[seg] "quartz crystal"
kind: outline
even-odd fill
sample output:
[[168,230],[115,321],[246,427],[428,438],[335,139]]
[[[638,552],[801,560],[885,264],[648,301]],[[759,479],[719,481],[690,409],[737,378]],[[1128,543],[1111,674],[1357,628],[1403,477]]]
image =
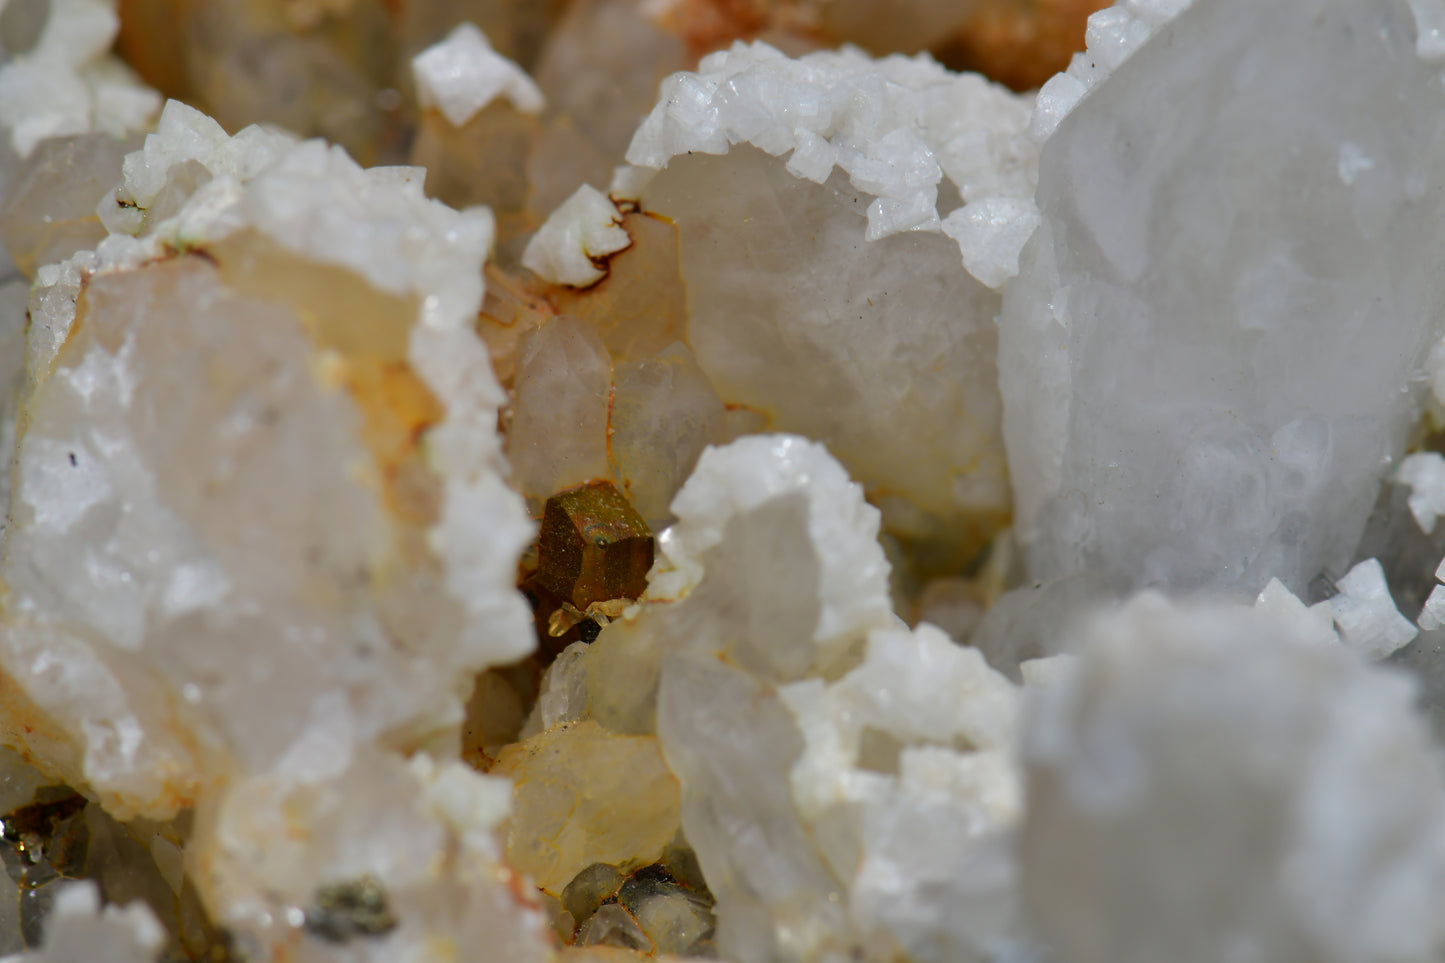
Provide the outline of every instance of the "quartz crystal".
[[1077,961],[1360,960],[1433,960],[1442,935],[1435,907],[1445,884],[1445,781],[1423,725],[1410,708],[1414,691],[1405,676],[1371,670],[1341,646],[1316,644],[1272,613],[1224,605],[1182,608],[1149,594],[1084,630],[1092,644],[1059,686],[1044,691],[1025,743],[1029,803],[1022,844],[1024,887],[1032,915],[1049,941]]
[[1445,954],[1445,770],[1445,335],[1439,258],[1445,3],[1429,0],[399,0],[0,0],[0,803],[0,954],[7,962],[606,963],[691,957],[737,963],[1430,962]]
[[[888,529],[903,539],[938,544],[945,558],[966,554],[997,528],[1008,509],[993,358],[998,295],[960,265],[960,247],[938,232],[961,196],[962,212],[995,199],[1030,205],[1033,146],[1023,134],[1029,102],[923,60],[890,59],[875,63],[854,52],[813,54],[795,61],[757,43],[710,56],[696,73],[669,78],[659,106],[637,131],[627,158],[641,169],[616,182],[680,226],[690,346],[724,401],[759,411],[772,427],[821,440],[879,499]],[[1003,232],[980,261],[1015,258],[1027,234]],[[996,269],[977,267],[988,283],[999,283]],[[795,100],[809,105],[801,112],[784,106]]]
[[[1217,0],[1192,5],[1152,35],[1129,27],[1095,62],[1105,69],[1138,46],[1062,120],[1041,151],[1038,198],[1044,222],[1024,255],[1023,272],[1006,293],[1000,336],[1000,381],[1019,532],[1035,578],[1050,579],[1088,570],[1120,590],[1149,585],[1256,593],[1272,576],[1301,593],[1322,569],[1344,572],[1363,530],[1385,465],[1400,456],[1422,403],[1413,376],[1438,332],[1442,292],[1433,269],[1439,142],[1432,120],[1445,105],[1435,69],[1416,57],[1414,22],[1403,3],[1293,2],[1261,6]],[[1143,24],[1171,4],[1144,4]],[[1229,27],[1247,14],[1254,26],[1244,34]]]

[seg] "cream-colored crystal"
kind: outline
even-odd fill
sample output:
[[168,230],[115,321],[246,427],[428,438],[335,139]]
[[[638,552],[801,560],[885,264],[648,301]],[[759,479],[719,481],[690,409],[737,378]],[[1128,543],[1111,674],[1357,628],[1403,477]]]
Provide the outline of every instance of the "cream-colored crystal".
[[557,895],[579,872],[595,863],[608,863],[627,871],[656,862],[678,829],[678,790],[676,780],[665,765],[655,737],[614,735],[592,721],[561,724],[504,750],[491,772],[513,779],[516,797],[511,818],[503,829],[509,864],[532,878],[543,890]]

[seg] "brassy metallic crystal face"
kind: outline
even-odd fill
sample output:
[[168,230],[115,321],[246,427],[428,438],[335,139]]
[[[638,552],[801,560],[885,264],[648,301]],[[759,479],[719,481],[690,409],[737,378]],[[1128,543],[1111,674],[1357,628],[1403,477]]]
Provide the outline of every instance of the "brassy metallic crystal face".
[[618,599],[638,599],[646,589],[646,576],[654,560],[654,539],[645,521],[609,481],[594,481],[554,495],[546,501],[538,544],[538,580],[549,590],[581,611],[593,604]]

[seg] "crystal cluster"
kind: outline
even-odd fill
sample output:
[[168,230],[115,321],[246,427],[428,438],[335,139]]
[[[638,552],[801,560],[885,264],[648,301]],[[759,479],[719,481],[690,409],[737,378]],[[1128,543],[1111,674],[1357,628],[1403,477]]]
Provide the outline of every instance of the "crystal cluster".
[[0,0],[0,818],[0,957],[4,960],[595,963],[686,957],[735,962],[1435,961],[1445,952],[1445,769],[1445,426],[1445,284],[1439,281],[1445,5],[1428,0],[901,0]]

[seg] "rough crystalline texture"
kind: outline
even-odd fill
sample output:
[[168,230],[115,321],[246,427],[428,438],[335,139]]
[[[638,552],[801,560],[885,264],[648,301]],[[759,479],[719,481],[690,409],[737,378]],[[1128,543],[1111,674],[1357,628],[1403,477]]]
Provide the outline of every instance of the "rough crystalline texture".
[[143,905],[133,903],[123,908],[112,904],[101,908],[99,891],[93,882],[86,881],[71,885],[56,898],[52,916],[43,945],[39,951],[9,958],[20,963],[71,963],[103,960],[107,963],[151,963],[164,943],[164,931],[152,913]]
[[138,82],[128,68],[107,53],[119,29],[115,0],[51,0],[43,26],[28,49],[13,51],[17,56],[0,66],[0,124],[8,134],[10,147],[23,158],[43,139],[99,131],[118,136],[148,127],[162,104],[158,95]]
[[738,961],[853,959],[975,960],[1020,948],[1010,836],[1020,806],[1012,750],[1017,693],[1013,685],[931,626],[910,633],[888,611],[887,564],[877,543],[878,515],[821,446],[791,436],[754,436],[708,451],[672,505],[679,521],[659,538],[661,556],[639,608],[606,627],[593,645],[569,648],[552,668],[540,702],[540,725],[583,718],[617,732],[656,733],[669,766],[681,782],[682,826],[717,901],[719,952]]
[[513,779],[517,801],[510,819],[504,828],[509,864],[532,879],[543,890],[557,896],[583,870],[599,862],[620,868],[624,874],[658,861],[678,830],[678,790],[677,781],[664,762],[655,737],[614,735],[592,721],[560,725],[504,749],[491,773]]
[[697,73],[669,77],[658,106],[635,136],[627,157],[635,166],[613,188],[677,222],[682,238],[682,270],[688,297],[690,345],[724,401],[757,410],[775,427],[823,441],[876,498],[891,532],[919,542],[951,541],[954,554],[968,555],[1004,519],[1008,503],[993,362],[998,297],[979,277],[998,284],[1028,233],[1009,230],[1016,217],[977,218],[978,230],[1001,232],[991,245],[964,229],[979,278],[960,266],[960,248],[943,235],[942,213],[964,217],[993,203],[1026,217],[1032,186],[1032,146],[1023,133],[1029,103],[975,77],[950,74],[926,58],[871,60],[856,51],[817,53],[792,61],[766,45],[753,44],[706,57]]
[[1088,571],[1118,590],[1146,584],[1257,593],[1273,575],[1298,594],[1322,571],[1345,572],[1390,461],[1400,456],[1422,400],[1416,378],[1445,307],[1439,274],[1445,140],[1435,122],[1445,105],[1437,70],[1416,57],[1416,30],[1408,8],[1390,0],[1305,0],[1265,5],[1219,0],[1190,7],[1137,48],[1061,122],[1042,150],[1038,197],[1044,220],[1006,294],[1000,334],[1000,377],[1018,530],[1036,580]]
[[1084,658],[1037,705],[1026,735],[1029,801],[1022,847],[1027,905],[1048,942],[1073,963],[1215,963],[1227,959],[1293,961],[1437,960],[1445,934],[1436,906],[1445,894],[1445,782],[1422,720],[1411,709],[1415,691],[1405,676],[1368,668],[1344,647],[1315,642],[1277,614],[1238,607],[1176,607],[1148,594],[1090,628]]
[[[482,302],[481,266],[492,236],[486,211],[456,212],[426,199],[409,169],[362,171],[341,150],[252,129],[229,139],[213,121],[173,102],[143,150],[129,156],[117,196],[142,216],[116,222],[144,233],[111,235],[98,249],[42,271],[32,300],[27,393],[1,568],[8,588],[0,664],[34,706],[36,738],[23,746],[120,817],[167,818],[188,805],[198,807],[189,856],[210,913],[263,960],[282,944],[307,959],[338,924],[327,904],[382,879],[397,933],[391,951],[485,930],[499,960],[527,960],[542,953],[541,918],[510,887],[489,831],[506,814],[506,786],[420,753],[407,765],[395,750],[455,753],[466,694],[478,669],[524,656],[534,645],[527,605],[513,587],[519,552],[532,535],[521,499],[504,484],[496,414],[503,397],[471,324]],[[201,187],[155,224],[154,210],[186,164],[204,169]],[[329,923],[297,929],[292,916],[320,913]]]

